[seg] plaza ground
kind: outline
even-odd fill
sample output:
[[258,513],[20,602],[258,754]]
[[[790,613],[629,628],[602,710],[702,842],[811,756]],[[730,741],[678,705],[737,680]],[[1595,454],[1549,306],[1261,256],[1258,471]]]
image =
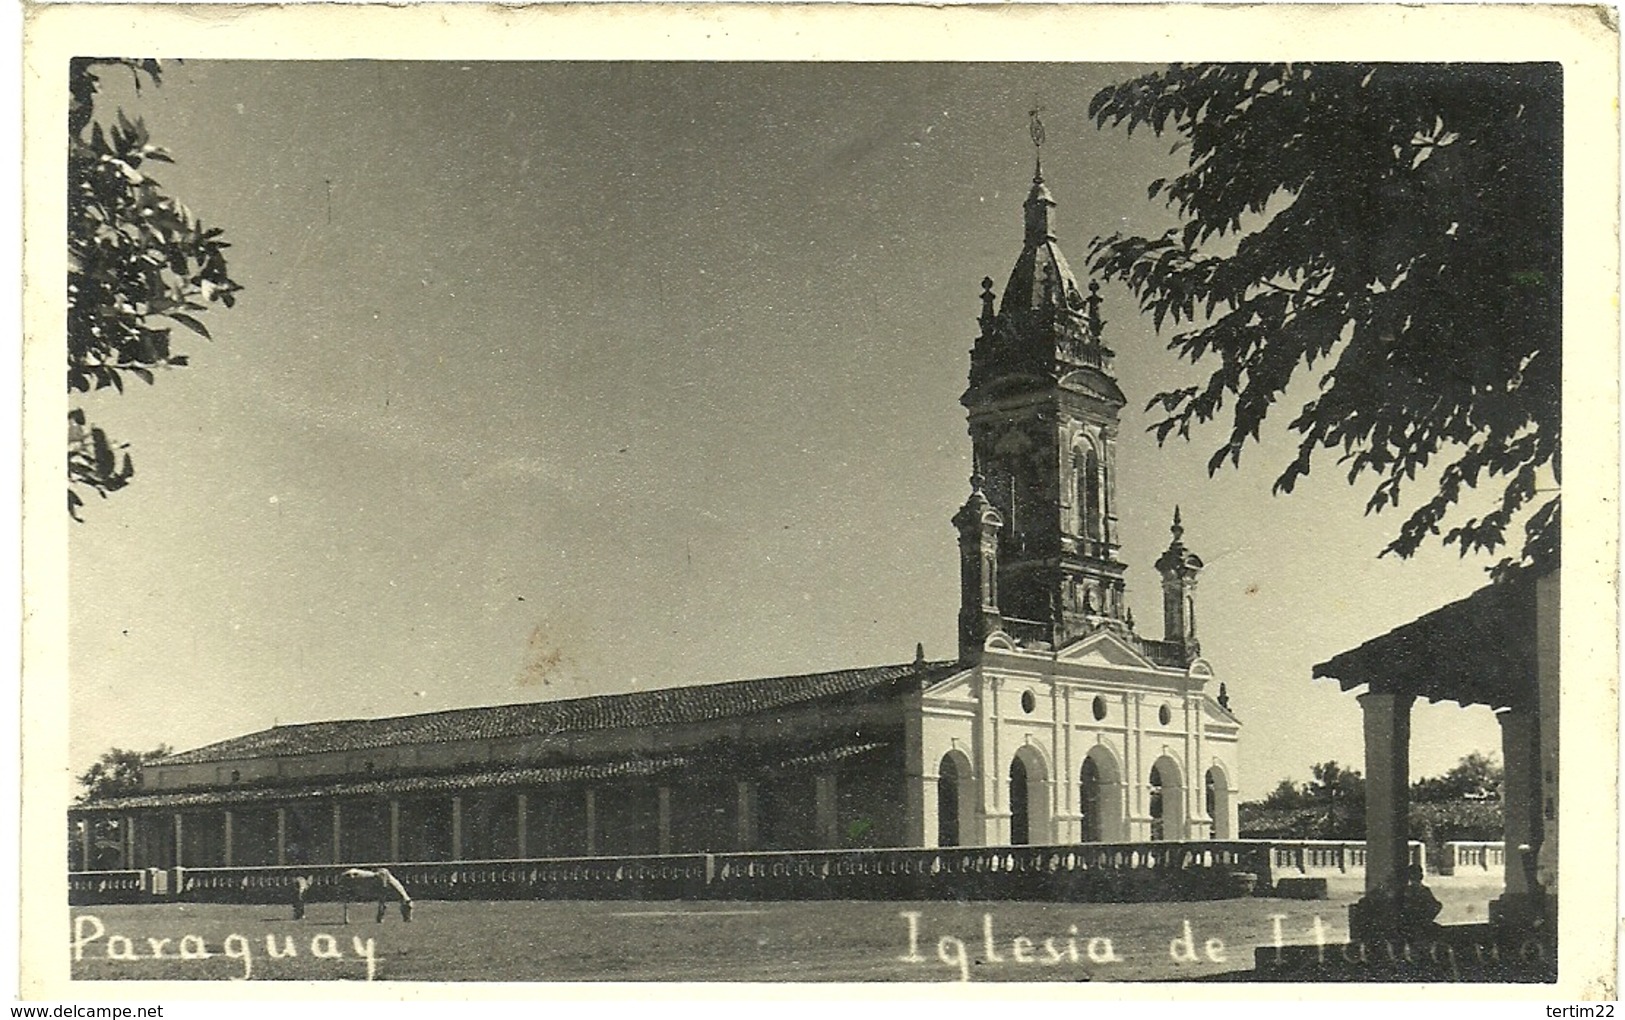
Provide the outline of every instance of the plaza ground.
[[[352,908],[350,925],[342,925],[338,904],[315,904],[302,922],[275,906],[199,904],[109,905],[74,909],[69,950],[75,931],[83,942],[71,975],[82,980],[228,980],[366,980],[370,954],[375,979],[390,981],[737,981],[782,982],[959,980],[956,939],[964,945],[965,971],[975,981],[1179,981],[1252,969],[1254,948],[1274,945],[1277,921],[1286,944],[1314,944],[1317,916],[1328,942],[1347,938],[1347,905],[1359,897],[1358,883],[1340,880],[1327,901],[1299,901],[1265,898],[1184,903],[1099,904],[1004,902],[703,902],[419,901],[413,923],[404,924],[395,910],[379,925],[370,906]],[[1482,921],[1500,883],[1454,879],[1430,884],[1444,906],[1443,923]],[[1169,943],[1185,935],[1187,921],[1197,962],[1173,959]],[[910,957],[910,913],[916,913],[918,953]],[[109,944],[139,959],[109,960]],[[1103,955],[1108,937],[1117,962],[1091,961]],[[993,932],[993,956],[987,954],[985,924]],[[267,940],[286,958],[272,959]]]

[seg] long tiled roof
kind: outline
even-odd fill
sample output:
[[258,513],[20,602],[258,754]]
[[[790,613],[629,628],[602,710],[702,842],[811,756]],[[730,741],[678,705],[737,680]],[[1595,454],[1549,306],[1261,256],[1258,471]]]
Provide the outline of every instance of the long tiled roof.
[[561,700],[464,709],[376,719],[356,719],[278,726],[173,755],[155,764],[170,765],[363,750],[399,745],[495,739],[699,722],[774,711],[821,700],[869,698],[916,691],[961,669],[957,662],[921,662]]
[[[708,763],[686,754],[658,758],[628,759],[554,766],[505,766],[472,771],[461,768],[436,774],[351,777],[289,785],[251,786],[190,790],[144,792],[74,806],[73,811],[121,811],[142,808],[265,807],[312,798],[367,798],[403,795],[429,796],[510,788],[532,788],[567,783],[640,778],[691,771]],[[835,763],[897,746],[893,742],[879,740],[838,745],[807,754],[788,747],[763,759],[763,764],[783,770]]]

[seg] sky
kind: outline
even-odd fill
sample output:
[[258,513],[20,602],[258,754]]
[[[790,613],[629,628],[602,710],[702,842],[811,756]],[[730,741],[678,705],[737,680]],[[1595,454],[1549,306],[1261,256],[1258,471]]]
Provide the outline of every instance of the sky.
[[[1018,253],[1033,156],[1026,111],[1044,107],[1044,174],[1057,201],[1060,245],[1080,272],[1096,235],[1157,232],[1174,222],[1146,186],[1182,167],[1168,140],[1093,127],[1085,111],[1094,92],[1143,68],[1094,64],[455,63],[190,61],[169,66],[158,90],[111,82],[102,107],[139,115],[179,162],[156,176],[208,224],[224,227],[240,303],[205,316],[214,339],[177,344],[192,364],[84,406],[134,453],[136,481],[107,501],[92,498],[70,533],[69,764],[81,770],[110,746],[189,748],[280,723],[440,710],[859,666],[954,656],[958,584],[952,515],[968,493],[970,447],[961,404],[984,275],[1001,287]],[[1309,675],[1314,664],[1483,586],[1490,559],[1430,546],[1409,562],[1377,557],[1402,517],[1362,514],[1368,491],[1324,460],[1290,497],[1270,494],[1295,445],[1284,424],[1315,386],[1304,377],[1235,470],[1205,471],[1219,431],[1158,447],[1144,402],[1201,374],[1175,358],[1121,285],[1103,284],[1103,312],[1127,406],[1118,451],[1118,505],[1131,608],[1154,637],[1161,596],[1153,567],[1178,503],[1188,545],[1207,562],[1197,593],[1202,645],[1243,724],[1241,796],[1253,799],[1324,760],[1363,760],[1357,701]],[[1500,748],[1492,713],[1445,704],[1415,710],[1412,775],[1438,775],[1468,751]]]

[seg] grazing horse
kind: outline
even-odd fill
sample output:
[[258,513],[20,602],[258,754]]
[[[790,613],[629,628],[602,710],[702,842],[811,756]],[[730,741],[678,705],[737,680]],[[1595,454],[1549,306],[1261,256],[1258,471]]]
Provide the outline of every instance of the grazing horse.
[[[387,914],[387,905],[390,900],[398,900],[403,921],[410,922],[412,918],[413,903],[404,886],[385,867],[372,870],[351,867],[340,875],[339,889],[343,904],[343,923],[349,924],[350,902],[376,899],[378,903],[376,921],[381,924]],[[309,877],[296,877],[293,889],[294,920],[303,919],[314,881]]]

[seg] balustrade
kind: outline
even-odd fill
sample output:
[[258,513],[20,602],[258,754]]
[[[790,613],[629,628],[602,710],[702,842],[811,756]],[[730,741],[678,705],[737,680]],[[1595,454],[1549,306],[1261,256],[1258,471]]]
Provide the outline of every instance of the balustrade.
[[[1259,841],[1209,841],[1181,843],[835,850],[453,862],[406,862],[387,865],[416,899],[787,899],[1018,899],[1072,901],[1124,901],[1148,899],[1205,899],[1244,894],[1255,882],[1268,887],[1272,870],[1283,866],[1280,849]],[[158,878],[172,877],[174,897],[211,902],[289,902],[298,878],[308,879],[307,900],[335,900],[342,896],[342,865],[178,868],[170,872],[78,872],[69,879],[74,902],[110,902],[114,897],[152,898]]]
[[1497,869],[1504,870],[1506,865],[1506,850],[1504,842],[1467,841],[1452,841],[1444,843],[1443,871],[1448,874],[1458,874]]

